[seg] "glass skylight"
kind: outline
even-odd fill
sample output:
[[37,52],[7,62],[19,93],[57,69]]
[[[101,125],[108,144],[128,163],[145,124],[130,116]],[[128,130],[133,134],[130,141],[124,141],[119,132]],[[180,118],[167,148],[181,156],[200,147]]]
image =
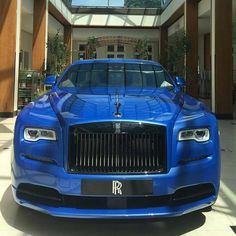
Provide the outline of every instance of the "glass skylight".
[[124,1],[126,0],[98,0],[100,1],[94,0],[73,0],[72,3],[73,6],[79,6],[77,7],[81,6],[94,7],[124,7]]
[[163,7],[166,3],[167,2],[171,1],[169,0],[98,0],[72,0],[72,6],[75,7],[114,7],[133,8],[159,8]]

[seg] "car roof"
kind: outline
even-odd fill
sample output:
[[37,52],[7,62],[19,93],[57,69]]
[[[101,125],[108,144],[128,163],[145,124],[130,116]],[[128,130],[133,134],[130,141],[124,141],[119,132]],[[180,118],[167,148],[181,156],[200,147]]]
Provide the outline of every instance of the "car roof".
[[128,64],[126,63],[139,64],[143,64],[160,65],[161,67],[161,64],[155,61],[144,60],[136,59],[110,59],[104,58],[106,59],[96,59],[82,60],[76,61],[72,64],[74,65],[81,64],[85,64],[102,63],[123,63]]

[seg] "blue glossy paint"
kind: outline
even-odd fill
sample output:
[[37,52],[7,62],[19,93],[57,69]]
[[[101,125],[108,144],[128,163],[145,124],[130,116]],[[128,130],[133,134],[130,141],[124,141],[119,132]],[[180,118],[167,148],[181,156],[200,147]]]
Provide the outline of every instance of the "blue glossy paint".
[[57,77],[54,75],[49,75],[51,76],[47,76],[44,82],[44,85],[51,85],[51,86],[55,85],[56,81],[57,81]]
[[[74,88],[60,89],[58,85],[69,67],[55,85],[50,92],[27,105],[17,117],[14,139],[14,156],[11,163],[12,167],[12,182],[13,194],[16,202],[24,206],[49,214],[57,216],[85,218],[125,218],[166,217],[177,216],[209,206],[216,201],[219,189],[220,171],[219,139],[217,122],[215,117],[206,107],[203,103],[180,91],[174,80],[173,89],[161,88],[151,92],[145,91],[136,95],[128,94],[123,90],[119,90],[122,118],[114,118],[116,95],[115,93],[101,95],[81,94]],[[167,129],[167,173],[152,175],[92,175],[70,174],[66,171],[68,155],[68,130],[71,125],[105,121],[138,121],[153,124],[164,125]],[[146,209],[108,210],[92,210],[68,208],[58,208],[37,204],[16,197],[16,190],[20,183],[28,183],[57,189],[61,194],[79,196],[81,195],[81,178],[104,180],[104,179],[117,180],[153,179],[153,195],[159,196],[173,194],[178,188],[200,184],[209,183],[214,185],[216,194],[205,199],[178,206],[170,206]],[[25,127],[36,127],[56,130],[57,141],[40,140],[36,142],[29,142],[24,140],[23,133]],[[210,140],[206,142],[186,141],[179,142],[177,138],[179,131],[188,128],[210,128]],[[136,60],[92,60],[76,62],[72,65],[91,63],[129,63],[161,65],[155,62]],[[44,157],[52,161],[56,164],[50,164],[25,158],[26,155]],[[203,155],[204,159],[198,160]],[[187,160],[186,164],[180,163]]]
[[186,82],[184,78],[182,77],[177,76],[175,79],[175,83],[176,81],[177,86],[181,87],[185,87],[186,86]]

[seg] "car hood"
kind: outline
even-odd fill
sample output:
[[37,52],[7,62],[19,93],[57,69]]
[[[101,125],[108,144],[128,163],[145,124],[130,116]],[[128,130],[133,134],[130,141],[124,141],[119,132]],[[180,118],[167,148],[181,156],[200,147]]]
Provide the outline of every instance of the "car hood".
[[[145,95],[106,95],[96,95],[76,94],[65,92],[53,92],[50,96],[50,102],[53,109],[60,121],[67,124],[91,122],[95,121],[120,120],[136,120],[150,122],[162,122],[160,123],[174,122],[180,111],[183,104],[183,100],[181,96],[172,91],[172,92],[166,89],[151,96]],[[117,110],[116,102],[120,104],[119,111],[122,115],[117,118],[115,114]]]

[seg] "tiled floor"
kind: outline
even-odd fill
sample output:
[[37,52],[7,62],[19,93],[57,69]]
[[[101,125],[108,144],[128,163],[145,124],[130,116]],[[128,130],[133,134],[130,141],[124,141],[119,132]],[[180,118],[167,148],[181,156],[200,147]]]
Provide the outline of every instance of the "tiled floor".
[[168,235],[204,235],[225,236],[236,235],[229,226],[236,226],[236,121],[220,121],[221,137],[222,171],[222,175],[220,195],[217,202],[214,206],[212,211],[200,213],[200,212],[191,214],[181,217],[153,222],[109,222],[105,221],[101,222],[69,219],[56,218],[46,215],[18,206],[13,200],[10,187],[10,159],[12,143],[14,119],[0,120],[0,236],[50,235],[94,235],[99,236],[114,235],[130,236],[149,235],[159,235],[163,236]]

